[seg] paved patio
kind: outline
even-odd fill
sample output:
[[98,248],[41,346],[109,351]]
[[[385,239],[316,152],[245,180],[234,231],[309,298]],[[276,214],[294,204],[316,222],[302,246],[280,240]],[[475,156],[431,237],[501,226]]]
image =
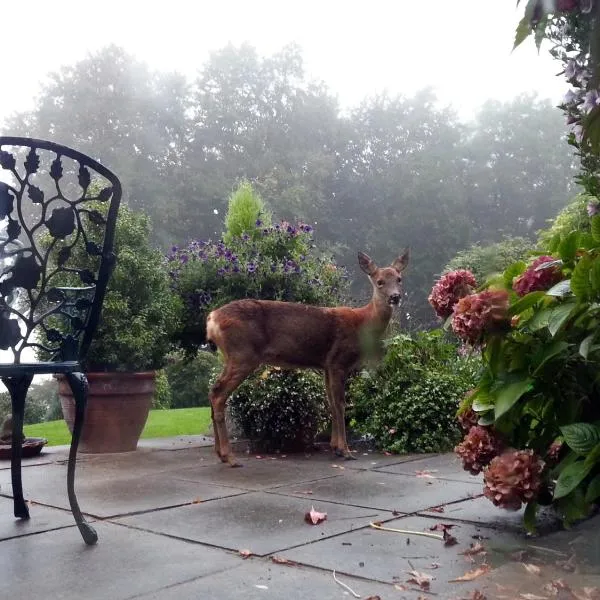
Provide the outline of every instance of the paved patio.
[[[296,456],[247,456],[238,448],[245,468],[231,469],[216,461],[209,438],[195,437],[141,442],[136,453],[105,455],[80,455],[77,486],[81,508],[94,521],[100,537],[97,547],[85,547],[67,509],[65,448],[51,448],[35,459],[24,460],[23,478],[26,498],[31,502],[31,521],[13,520],[9,463],[0,463],[0,597],[66,599],[243,599],[328,600],[354,597],[332,575],[363,598],[474,598],[477,589],[488,599],[598,598],[590,588],[600,585],[600,519],[595,518],[569,531],[561,531],[552,517],[542,518],[540,536],[527,538],[521,527],[521,513],[508,513],[495,508],[482,495],[481,481],[464,473],[452,455],[385,456],[377,453],[358,453],[358,461],[344,462],[325,452]],[[439,534],[443,523],[459,543],[450,547],[430,537],[377,530],[369,525],[378,521],[388,528]],[[304,514],[312,508],[327,513],[327,520],[316,526],[305,523]],[[410,570],[432,577],[429,586],[411,582]],[[450,582],[468,572],[480,573],[489,567],[489,571],[469,582]],[[253,555],[244,559],[239,550],[249,550]]]

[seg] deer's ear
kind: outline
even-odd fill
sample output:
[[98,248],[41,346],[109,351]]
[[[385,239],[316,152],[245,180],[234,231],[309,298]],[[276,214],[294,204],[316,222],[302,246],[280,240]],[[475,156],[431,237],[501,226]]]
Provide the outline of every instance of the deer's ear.
[[359,252],[358,255],[358,260],[361,270],[370,276],[377,270],[377,267],[373,260],[367,255],[365,253]]
[[401,256],[398,257],[392,262],[391,266],[399,272],[402,272],[407,266],[409,261],[410,253],[409,248],[405,248]]

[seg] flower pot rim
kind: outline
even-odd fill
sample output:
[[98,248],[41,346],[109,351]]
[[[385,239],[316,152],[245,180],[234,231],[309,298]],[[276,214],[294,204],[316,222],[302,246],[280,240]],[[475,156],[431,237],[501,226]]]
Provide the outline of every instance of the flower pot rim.
[[[103,379],[119,377],[130,377],[142,379],[151,378],[155,378],[157,371],[155,370],[151,370],[147,371],[83,371],[88,378]],[[55,374],[55,378],[60,379],[64,379],[66,374]]]

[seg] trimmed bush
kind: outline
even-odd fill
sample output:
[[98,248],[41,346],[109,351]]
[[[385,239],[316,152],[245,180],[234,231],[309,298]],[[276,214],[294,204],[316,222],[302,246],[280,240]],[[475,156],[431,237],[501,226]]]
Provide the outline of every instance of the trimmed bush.
[[328,413],[326,407],[324,384],[321,374],[312,371],[284,370],[277,368],[268,368],[246,380],[232,395],[229,401],[229,408],[232,419],[243,434],[252,444],[253,451],[265,452],[282,451],[300,451],[311,446],[317,433],[327,426]]

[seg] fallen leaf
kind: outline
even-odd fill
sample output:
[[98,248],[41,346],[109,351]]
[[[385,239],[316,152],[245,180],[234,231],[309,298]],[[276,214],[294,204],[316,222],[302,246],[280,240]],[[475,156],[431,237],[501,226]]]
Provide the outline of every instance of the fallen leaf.
[[301,490],[303,491],[299,491],[293,492],[299,494],[312,495],[313,493],[313,491],[311,490]]
[[398,591],[406,591],[407,589],[407,587],[401,584],[394,584],[394,588]]
[[241,549],[243,550],[239,550],[239,554],[245,559],[249,557],[253,554],[251,550],[247,549]]
[[540,575],[541,573],[541,568],[536,565],[529,563],[522,563],[522,565],[528,573],[532,574],[533,575]]
[[434,531],[445,531],[451,529],[456,526],[455,524],[437,523],[429,528],[429,530]]
[[415,470],[416,477],[421,478],[436,478],[431,474],[437,472],[437,470]]
[[478,590],[474,590],[471,594],[471,595],[463,597],[461,600],[487,600],[485,595],[481,592]]
[[254,586],[258,589],[267,590],[269,589],[268,586],[264,585],[261,585],[257,584]]
[[548,596],[541,596],[531,593],[521,593],[519,597],[523,599],[524,600],[548,600]]
[[399,516],[401,515],[400,511],[394,510],[392,512],[393,516]]
[[557,596],[560,590],[569,590],[569,587],[563,579],[556,579],[544,585],[544,590],[554,596]]
[[600,589],[596,587],[582,587],[581,593],[571,590],[571,593],[576,600],[598,600],[600,597]]
[[463,575],[450,581],[451,582],[460,582],[471,581],[483,575],[488,573],[491,569],[489,565],[484,564],[476,569],[467,572]]
[[345,467],[335,464],[331,464],[332,468],[336,468],[342,470],[346,469],[345,468]]
[[434,570],[439,568],[440,566],[440,564],[435,562],[432,562],[429,568]]
[[432,507],[428,509],[429,512],[444,513],[445,509],[441,506],[436,506],[438,507]]
[[256,455],[255,458],[258,459],[262,459],[263,457],[259,455]]
[[383,525],[382,521],[374,521],[373,524],[374,525],[377,527],[382,527]]
[[406,581],[409,583],[413,583],[425,590],[429,590],[430,586],[433,576],[426,573],[415,571],[417,570],[413,570],[408,573],[412,577]]
[[392,453],[387,451],[384,451],[384,455],[387,456],[392,456]]
[[192,504],[198,504],[203,502],[204,501],[200,498],[197,498],[192,501]]
[[276,556],[272,556],[271,559],[272,563],[287,565],[292,566],[296,566],[297,564],[296,562],[283,557]]
[[322,513],[315,510],[313,505],[310,511],[305,514],[305,521],[310,524],[315,525],[319,524],[327,519],[327,513]]
[[375,596],[370,596],[365,599],[366,600],[381,600],[381,597],[377,595]]
[[451,535],[447,530],[444,530],[443,533],[444,546],[449,547],[458,544],[458,541],[455,536]]
[[468,556],[474,556],[480,554],[486,554],[486,551],[484,547],[481,543],[477,542],[475,544],[471,544],[469,549],[466,550],[460,553],[461,555]]

